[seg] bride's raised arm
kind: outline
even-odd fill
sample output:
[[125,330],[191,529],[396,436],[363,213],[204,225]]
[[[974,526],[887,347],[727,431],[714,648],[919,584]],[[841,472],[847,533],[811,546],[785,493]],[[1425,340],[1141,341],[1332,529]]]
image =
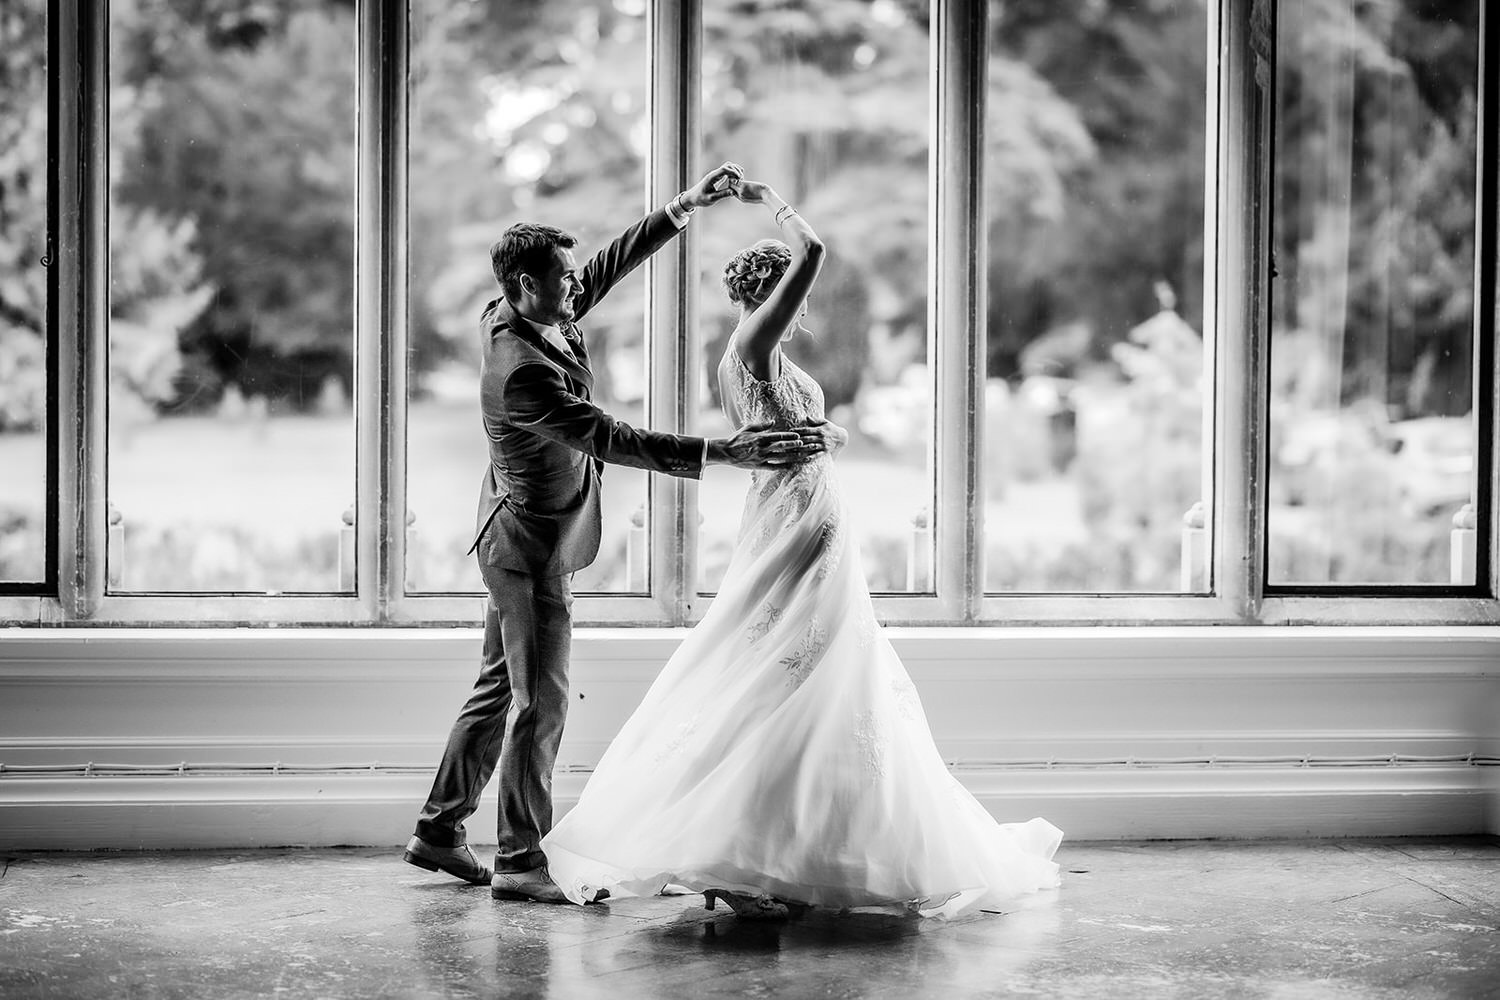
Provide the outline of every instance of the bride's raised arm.
[[753,295],[741,305],[750,309],[741,322],[737,339],[742,358],[753,370],[766,370],[773,351],[800,316],[826,255],[825,247],[811,226],[766,183],[742,180],[733,183],[734,194],[743,202],[766,205],[782,230],[792,256],[785,272],[761,302],[756,302]]

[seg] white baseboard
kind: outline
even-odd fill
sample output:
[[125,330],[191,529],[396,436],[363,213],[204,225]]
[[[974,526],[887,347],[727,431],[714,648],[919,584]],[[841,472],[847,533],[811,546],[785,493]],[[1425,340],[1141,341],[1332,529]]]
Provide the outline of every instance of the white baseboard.
[[[1040,815],[1059,826],[1070,840],[1439,835],[1484,833],[1491,820],[1495,787],[1476,766],[1359,768],[1026,770],[960,769],[958,775],[997,819],[1014,822]],[[344,774],[319,776],[12,778],[0,790],[0,845],[10,849],[94,849],[225,848],[301,845],[396,845],[407,838],[431,779],[427,775]],[[554,796],[560,815],[576,802],[587,775],[563,772],[555,783]],[[468,828],[475,843],[492,843],[495,800],[489,793]]]
[[[917,684],[938,744],[957,776],[1002,820],[1046,816],[1072,839],[1500,834],[1500,769],[1452,759],[1500,757],[1500,629],[1387,629],[1199,628],[1175,629],[891,630],[892,639]],[[450,722],[472,683],[480,637],[470,630],[182,630],[12,630],[0,635],[0,849],[58,849],[214,847],[399,843],[408,835]],[[555,789],[560,810],[575,801],[589,770],[684,634],[674,630],[581,631],[574,642],[573,703]],[[483,843],[495,810],[490,797],[469,829]],[[277,761],[290,771],[274,774],[255,770]],[[306,774],[335,765],[365,769]],[[1258,766],[1231,761],[1275,758]]]

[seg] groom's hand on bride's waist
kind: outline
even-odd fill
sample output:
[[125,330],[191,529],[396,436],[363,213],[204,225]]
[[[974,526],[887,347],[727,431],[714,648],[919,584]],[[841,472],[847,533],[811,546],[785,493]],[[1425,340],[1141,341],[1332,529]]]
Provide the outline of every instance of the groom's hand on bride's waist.
[[800,464],[829,450],[827,435],[818,425],[807,425],[795,428],[776,428],[769,424],[749,424],[740,429],[732,437],[708,440],[707,459],[710,463],[727,464],[744,468],[772,467]]
[[818,421],[810,421],[799,429],[805,436],[813,436],[822,443],[822,450],[831,454],[840,450],[848,444],[849,434],[846,429],[825,419]]

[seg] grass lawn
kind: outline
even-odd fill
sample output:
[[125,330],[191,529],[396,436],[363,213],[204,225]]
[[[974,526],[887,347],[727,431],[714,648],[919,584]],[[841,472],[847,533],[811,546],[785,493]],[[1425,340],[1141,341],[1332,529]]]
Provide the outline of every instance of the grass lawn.
[[[125,526],[124,590],[336,590],[340,518],[355,500],[355,430],[350,416],[286,415],[254,418],[185,417],[162,419],[115,430],[108,452],[108,495]],[[416,518],[412,577],[420,590],[480,590],[469,547],[486,450],[476,405],[420,401],[409,415],[408,498]],[[905,580],[905,549],[914,513],[930,503],[931,476],[921,456],[894,457],[872,442],[857,439],[838,457],[839,474],[873,582],[900,587]],[[987,504],[987,544],[992,548],[1063,545],[1085,537],[1076,488],[1064,479],[1011,484],[1002,501]],[[578,591],[624,586],[622,558],[631,516],[646,500],[647,473],[614,466],[606,471],[604,539],[599,562],[574,580]],[[741,470],[715,466],[698,484],[706,587],[713,588],[737,529],[749,476]],[[23,530],[37,535],[43,511],[43,439],[37,434],[0,434],[0,509],[26,512]],[[702,420],[706,433],[726,434],[722,416],[709,413]],[[637,422],[639,415],[621,410],[620,418]]]

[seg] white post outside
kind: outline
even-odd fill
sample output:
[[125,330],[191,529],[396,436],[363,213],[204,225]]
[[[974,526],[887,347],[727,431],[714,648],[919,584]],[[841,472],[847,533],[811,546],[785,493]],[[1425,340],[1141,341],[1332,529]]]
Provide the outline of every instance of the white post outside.
[[1472,504],[1465,504],[1452,516],[1452,528],[1450,534],[1450,583],[1457,585],[1471,585],[1475,583],[1476,563],[1477,518]]
[[650,548],[650,541],[647,530],[646,505],[641,503],[631,515],[630,527],[627,537],[627,553],[626,582],[627,590],[633,593],[648,593],[648,568]]
[[933,540],[931,508],[924,506],[912,516],[912,529],[908,542],[908,567],[907,590],[916,593],[925,593],[933,591]]
[[1206,514],[1204,504],[1199,500],[1184,514],[1181,538],[1180,590],[1185,593],[1205,593],[1208,589],[1208,534],[1206,526]]
[[124,533],[123,516],[112,502],[107,502],[107,577],[106,581],[108,590],[113,591],[120,589],[123,576],[124,550]]
[[342,512],[339,539],[339,590],[345,592],[354,592],[357,586],[356,565],[356,534],[355,527],[356,519],[355,506],[352,504]]

